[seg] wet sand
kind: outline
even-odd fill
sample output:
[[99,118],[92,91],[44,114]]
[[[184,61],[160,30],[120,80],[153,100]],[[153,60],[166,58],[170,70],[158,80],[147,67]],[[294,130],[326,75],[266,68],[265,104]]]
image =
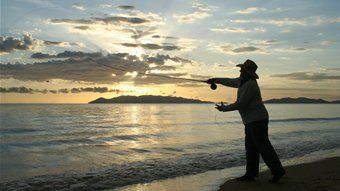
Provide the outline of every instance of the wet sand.
[[271,175],[269,171],[262,172],[259,176],[256,181],[252,182],[238,182],[235,180],[229,180],[222,185],[220,187],[219,191],[229,191],[233,190],[238,191],[273,191],[271,190],[286,191],[288,190],[293,191],[311,191],[309,190],[318,191],[331,191],[340,190],[340,157],[335,157],[311,163],[297,165],[285,167],[287,172],[285,176],[281,179],[279,183],[273,184],[268,183],[268,179],[270,179]]

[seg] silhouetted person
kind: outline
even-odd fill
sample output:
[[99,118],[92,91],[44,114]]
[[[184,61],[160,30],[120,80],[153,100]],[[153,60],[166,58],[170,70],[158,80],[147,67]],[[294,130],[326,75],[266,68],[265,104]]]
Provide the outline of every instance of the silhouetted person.
[[245,126],[245,140],[246,158],[247,162],[246,167],[246,173],[241,177],[235,179],[239,181],[254,181],[259,172],[259,155],[261,155],[264,161],[271,171],[273,177],[268,182],[276,183],[286,173],[268,137],[268,123],[269,115],[263,103],[259,87],[256,80],[260,77],[256,74],[257,66],[254,62],[248,59],[242,64],[236,65],[241,68],[240,70],[240,78],[211,78],[206,82],[210,84],[215,83],[231,87],[238,88],[237,97],[236,102],[225,106],[221,101],[221,105],[216,105],[216,109],[224,112],[238,110]]

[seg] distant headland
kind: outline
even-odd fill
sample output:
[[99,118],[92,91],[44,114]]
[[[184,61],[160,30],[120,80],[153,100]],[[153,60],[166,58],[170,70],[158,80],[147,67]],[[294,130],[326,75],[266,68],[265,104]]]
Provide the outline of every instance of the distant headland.
[[109,99],[101,98],[99,98],[88,103],[91,103],[89,104],[98,103],[212,103],[212,102],[197,100],[199,99],[191,99],[179,97],[167,96],[158,96],[148,95],[145,95],[141,96],[121,96]]
[[312,103],[316,104],[331,103],[340,103],[340,100],[331,101],[327,101],[322,99],[315,99],[303,97],[294,98],[286,97],[284,98],[274,99],[270,99],[263,102],[266,103],[288,103],[295,104]]
[[[88,103],[90,104],[101,103],[111,103],[109,104],[116,103],[178,103],[176,104],[183,103],[214,103],[212,102],[199,100],[197,99],[190,99],[181,97],[165,96],[144,95],[142,96],[122,96],[111,98],[112,99],[99,98]],[[291,103],[295,104],[308,103],[322,104],[323,103],[340,103],[340,100],[332,101],[328,101],[321,99],[314,99],[302,97],[296,98],[285,97],[287,98],[271,99],[264,101],[264,103]]]

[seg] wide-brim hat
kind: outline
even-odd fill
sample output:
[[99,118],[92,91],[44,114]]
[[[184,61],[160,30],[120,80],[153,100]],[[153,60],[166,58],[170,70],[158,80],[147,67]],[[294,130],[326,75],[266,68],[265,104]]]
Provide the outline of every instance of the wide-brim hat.
[[236,66],[241,68],[245,70],[250,76],[256,79],[259,79],[259,77],[256,73],[257,68],[258,68],[256,64],[256,63],[251,60],[247,59],[243,64],[240,64],[236,65]]

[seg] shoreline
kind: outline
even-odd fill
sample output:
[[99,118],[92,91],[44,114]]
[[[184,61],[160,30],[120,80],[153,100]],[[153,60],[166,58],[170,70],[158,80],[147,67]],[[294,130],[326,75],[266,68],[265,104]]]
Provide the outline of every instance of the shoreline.
[[[243,175],[246,166],[242,165],[224,169],[208,171],[206,172],[193,175],[180,176],[175,178],[153,181],[149,183],[145,183],[129,185],[115,189],[110,189],[106,191],[133,191],[131,190],[149,191],[153,190],[172,191],[174,190],[181,191],[197,190],[202,191],[217,191],[222,184],[236,177]],[[281,160],[285,168],[289,166],[300,165],[317,162],[322,160],[336,157],[340,157],[340,148],[333,149],[316,151],[302,156]],[[260,173],[265,172],[267,168],[264,163],[260,163]],[[264,183],[267,183],[267,179],[265,179]],[[234,189],[226,189],[230,191]]]
[[280,190],[284,191],[288,190],[295,191],[323,190],[340,190],[340,157],[332,157],[313,162],[294,165],[285,167],[286,175],[276,184],[271,184],[267,182],[271,177],[271,173],[267,170],[260,173],[258,178],[253,182],[238,182],[234,179],[228,180],[219,186],[219,191],[226,191],[230,190],[245,191],[251,190],[253,191]]

